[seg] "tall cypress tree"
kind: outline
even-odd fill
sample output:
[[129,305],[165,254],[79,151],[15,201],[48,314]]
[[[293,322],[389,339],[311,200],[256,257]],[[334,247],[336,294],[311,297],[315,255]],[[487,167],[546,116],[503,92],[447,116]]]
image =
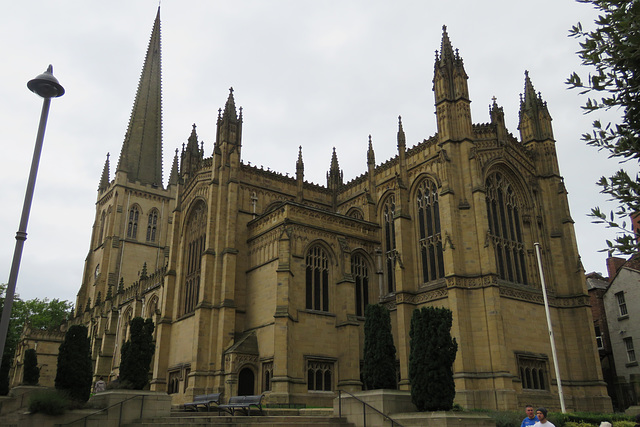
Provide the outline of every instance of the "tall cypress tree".
[[366,318],[364,328],[365,337],[364,348],[364,358],[362,372],[362,378],[365,388],[369,390],[376,389],[396,389],[396,350],[393,341],[389,311],[383,305],[368,305],[365,310],[365,314]]
[[453,378],[453,364],[457,350],[457,341],[451,337],[452,315],[451,310],[444,308],[424,307],[414,311],[411,319],[409,372],[412,400],[419,411],[452,410],[455,393],[455,386]]
[[153,341],[153,335],[154,325],[151,319],[144,320],[141,316],[131,319],[130,330],[130,339],[123,346],[121,350],[120,379],[123,384],[130,384],[133,389],[142,390],[148,383],[148,376],[152,359],[155,349]]
[[35,349],[26,349],[24,357],[24,365],[23,382],[28,385],[34,385],[38,384],[40,374],[40,370],[37,365],[37,354]]
[[63,342],[60,346],[57,362],[57,370],[55,380],[55,388],[68,394],[70,398],[81,402],[85,402],[89,399],[90,395],[92,380],[92,365],[90,347],[90,343],[87,326],[81,325],[71,325],[67,331]]

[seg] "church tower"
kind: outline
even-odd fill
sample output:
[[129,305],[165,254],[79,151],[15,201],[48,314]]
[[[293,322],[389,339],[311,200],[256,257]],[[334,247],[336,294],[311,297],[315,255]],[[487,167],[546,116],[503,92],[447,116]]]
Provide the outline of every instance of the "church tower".
[[[95,316],[94,309],[119,295],[121,300],[127,288],[165,269],[168,253],[168,237],[177,184],[173,173],[167,188],[163,187],[162,166],[162,123],[160,10],[158,7],[129,123],[122,146],[114,178],[110,180],[110,159],[108,154],[99,183],[95,217],[88,254],[86,258],[81,287],[77,295],[76,310],[81,319]],[[91,330],[95,347],[115,345],[115,349],[110,349],[100,354],[119,356],[119,347],[125,338],[121,330],[124,323],[116,315],[108,324],[96,323],[96,330]],[[137,290],[126,297],[134,302],[127,318],[143,314],[145,302],[141,292]],[[117,361],[102,357],[96,361],[96,373],[107,374],[118,365]]]

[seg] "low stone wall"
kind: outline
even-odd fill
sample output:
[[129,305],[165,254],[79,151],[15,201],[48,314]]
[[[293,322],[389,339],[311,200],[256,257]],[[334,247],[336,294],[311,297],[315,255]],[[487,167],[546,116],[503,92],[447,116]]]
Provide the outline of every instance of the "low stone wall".
[[[416,408],[411,401],[410,391],[386,390],[373,390],[363,392],[353,393],[356,398],[344,393],[334,400],[334,415],[339,415],[346,418],[357,427],[363,427],[366,419],[366,427],[385,427],[390,424],[385,415],[406,427],[414,426],[427,427],[495,427],[495,421],[484,414],[460,412],[417,412]],[[361,400],[381,412],[383,415],[361,403]]]

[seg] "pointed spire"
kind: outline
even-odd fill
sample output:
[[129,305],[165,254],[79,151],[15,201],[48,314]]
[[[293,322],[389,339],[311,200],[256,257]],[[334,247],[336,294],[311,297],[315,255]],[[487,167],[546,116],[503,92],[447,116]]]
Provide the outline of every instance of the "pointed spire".
[[529,71],[525,71],[525,77],[524,94],[520,95],[519,128],[522,141],[526,143],[535,140],[541,141],[547,139],[553,139],[553,132],[551,126],[551,117],[547,107],[547,103],[543,100],[541,94],[536,92],[529,75]]
[[372,138],[370,134],[368,138],[368,142],[367,161],[368,165],[375,165],[375,155],[372,144]]
[[178,166],[178,154],[179,150],[176,148],[172,166],[170,174],[169,179],[168,185],[176,185],[178,182],[179,171]]
[[106,158],[98,189],[100,193],[101,192],[107,189],[109,185],[110,169],[109,157],[110,155],[111,154],[107,153]]
[[328,188],[336,190],[343,184],[343,174],[340,170],[336,150],[334,146],[331,161],[330,170],[327,174],[327,184]]
[[454,58],[454,51],[450,40],[447,31],[446,24],[441,27],[443,32],[442,37],[440,55],[440,62],[452,62]]
[[225,106],[223,117],[223,118],[227,118],[238,119],[238,115],[237,117],[235,102],[233,94],[233,87],[230,87],[229,91],[229,95],[227,100]]
[[161,52],[160,29],[160,8],[158,8],[132,111],[128,127],[122,147],[118,164],[117,171],[127,172],[129,181],[138,181],[143,184],[162,186],[162,122],[161,83]]
[[199,156],[201,151],[199,146],[198,143],[198,139],[196,131],[196,126],[195,122],[192,126],[192,130],[187,143],[186,151],[193,155],[195,155]]
[[304,166],[302,154],[302,148],[303,147],[299,146],[299,150],[298,157],[296,164],[296,168],[297,172],[302,171],[304,171]]
[[398,127],[397,138],[398,150],[401,151],[405,151],[406,147],[406,139],[405,134],[403,129],[401,116],[398,116],[398,123],[399,121]]

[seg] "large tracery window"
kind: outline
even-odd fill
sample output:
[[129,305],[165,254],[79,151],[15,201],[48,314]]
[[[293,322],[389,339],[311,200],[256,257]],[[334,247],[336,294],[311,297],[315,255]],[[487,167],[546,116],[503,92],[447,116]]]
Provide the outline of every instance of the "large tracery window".
[[357,316],[364,316],[366,306],[369,302],[369,270],[368,265],[363,256],[359,254],[352,255],[351,264],[352,275],[355,281],[355,291],[356,313]]
[[443,252],[439,211],[438,194],[436,184],[431,181],[424,181],[419,185],[416,196],[416,200],[418,213],[419,240],[423,281],[426,282],[438,279],[444,277],[444,267]]
[[396,249],[395,228],[394,224],[395,206],[395,195],[391,195],[386,201],[383,207],[383,223],[385,262],[385,274],[387,285],[387,292],[390,293],[394,292],[396,288],[395,277],[395,269],[397,252]]
[[329,311],[329,292],[328,288],[329,276],[329,261],[326,253],[321,246],[314,246],[308,252],[306,256],[306,308],[312,310],[325,311]]
[[187,224],[185,246],[184,268],[185,272],[183,303],[183,314],[187,314],[194,311],[199,299],[199,294],[201,267],[202,256],[205,248],[206,228],[206,208],[203,202],[199,202],[194,208],[191,213]]
[[129,211],[128,223],[127,230],[127,238],[137,239],[137,231],[139,214],[139,210],[137,206],[133,206]]
[[494,245],[499,278],[517,283],[527,284],[527,278],[521,219],[522,206],[511,185],[502,173],[496,172],[488,177],[486,184],[486,191],[489,228],[489,233]]

